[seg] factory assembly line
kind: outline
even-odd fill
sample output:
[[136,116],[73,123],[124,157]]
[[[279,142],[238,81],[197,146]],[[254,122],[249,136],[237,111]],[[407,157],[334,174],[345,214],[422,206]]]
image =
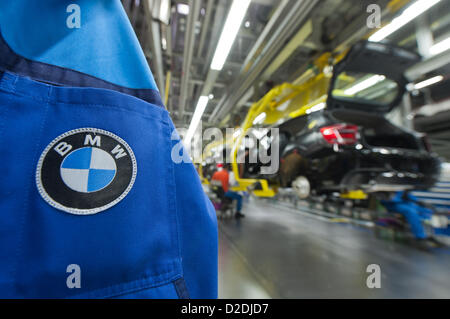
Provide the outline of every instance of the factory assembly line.
[[[348,258],[363,252],[369,256],[387,250],[391,252],[374,257],[398,283],[396,272],[397,262],[413,265],[432,252],[439,260],[439,269],[419,271],[413,285],[445,277],[450,230],[450,175],[444,158],[433,151],[426,135],[391,119],[394,113],[404,109],[405,97],[412,93],[408,72],[422,62],[420,54],[391,44],[373,41],[374,33],[367,33],[366,38],[350,46],[340,46],[338,50],[321,54],[295,83],[284,83],[271,89],[258,101],[251,106],[243,122],[236,128],[236,132],[222,143],[216,142],[206,145],[203,160],[198,169],[206,190],[216,207],[222,246],[220,263],[226,272],[229,267],[238,268],[246,287],[242,293],[244,297],[264,298],[309,297],[388,298],[397,297],[428,298],[449,296],[450,280],[441,281],[440,292],[435,296],[433,290],[422,291],[405,283],[402,289],[388,288],[381,295],[364,290],[355,279],[344,281],[349,275],[344,272],[335,276],[313,276],[320,271],[309,270],[314,279],[305,279],[305,259],[313,265],[326,264],[320,254],[330,254],[348,265],[345,271],[357,273],[361,282],[367,273],[359,264],[352,264]],[[233,199],[220,192],[220,184],[214,183],[214,174],[218,163],[231,159],[228,169],[235,179],[233,191],[242,194],[246,219],[233,221]],[[312,241],[323,228],[329,231],[327,245],[316,249],[321,253],[309,255],[304,243]],[[259,262],[266,254],[288,263],[288,273],[276,272],[286,267],[269,266],[272,261]],[[227,272],[223,277],[223,296],[240,292],[228,282]],[[269,173],[265,169],[278,160],[278,171]],[[259,157],[262,148],[264,154],[273,155],[270,162]],[[264,238],[263,244],[257,238]],[[257,249],[264,244],[264,250]]]

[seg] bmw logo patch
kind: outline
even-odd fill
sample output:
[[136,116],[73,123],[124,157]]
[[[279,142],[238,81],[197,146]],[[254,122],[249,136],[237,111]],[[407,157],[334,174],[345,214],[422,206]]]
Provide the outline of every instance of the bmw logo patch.
[[110,132],[94,128],[81,128],[64,133],[53,140],[46,148],[41,155],[37,165],[36,178],[37,187],[40,194],[47,203],[56,208],[65,212],[78,215],[91,215],[105,210],[115,205],[125,197],[133,186],[137,172],[137,166],[134,154],[130,147],[124,140]]

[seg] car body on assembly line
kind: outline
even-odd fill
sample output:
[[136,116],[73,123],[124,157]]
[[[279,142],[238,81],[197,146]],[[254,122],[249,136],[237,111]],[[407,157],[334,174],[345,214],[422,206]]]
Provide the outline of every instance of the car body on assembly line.
[[419,56],[404,49],[385,44],[362,41],[354,45],[345,58],[335,66],[327,101],[307,114],[283,123],[280,127],[280,169],[276,179],[282,187],[290,187],[302,198],[307,198],[311,193],[318,194],[338,192],[342,193],[357,190],[362,190],[367,193],[429,188],[437,181],[440,169],[440,160],[428,147],[424,135],[396,125],[387,119],[386,115],[401,104],[407,82],[403,75],[406,69],[419,61]]

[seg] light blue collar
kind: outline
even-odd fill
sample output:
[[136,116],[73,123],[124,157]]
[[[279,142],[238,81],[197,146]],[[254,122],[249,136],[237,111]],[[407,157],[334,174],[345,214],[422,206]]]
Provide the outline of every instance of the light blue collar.
[[[0,29],[5,40],[16,53],[28,59],[71,69],[94,76],[117,85],[135,89],[157,89],[153,76],[138,41],[125,12],[119,0],[15,0],[13,1],[0,1]],[[67,7],[75,2],[80,8],[80,28],[69,28],[66,20],[75,21],[69,18],[75,11],[66,12]]]

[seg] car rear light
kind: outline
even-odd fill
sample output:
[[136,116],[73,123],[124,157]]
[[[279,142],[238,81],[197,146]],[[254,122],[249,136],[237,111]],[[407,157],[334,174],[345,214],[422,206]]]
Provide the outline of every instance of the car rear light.
[[329,126],[321,128],[320,130],[324,139],[330,144],[347,145],[352,145],[357,143],[359,138],[358,128],[356,125],[340,124]]

